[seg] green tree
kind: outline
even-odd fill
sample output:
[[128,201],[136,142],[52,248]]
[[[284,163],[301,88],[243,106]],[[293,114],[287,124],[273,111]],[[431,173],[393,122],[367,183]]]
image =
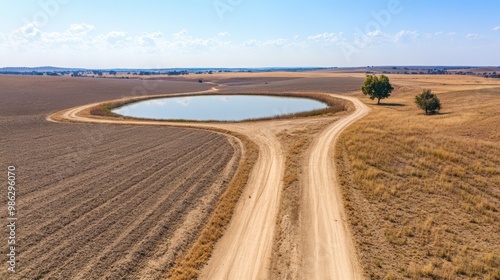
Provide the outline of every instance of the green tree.
[[367,75],[364,84],[361,88],[364,95],[368,95],[373,101],[377,97],[377,104],[380,104],[380,100],[383,99],[388,98],[393,90],[394,89],[390,83],[388,77],[384,75],[378,77],[375,75]]
[[420,108],[425,111],[426,114],[434,114],[440,110],[441,108],[441,104],[436,94],[433,94],[430,89],[426,89],[420,94],[415,97],[415,102],[419,108]]

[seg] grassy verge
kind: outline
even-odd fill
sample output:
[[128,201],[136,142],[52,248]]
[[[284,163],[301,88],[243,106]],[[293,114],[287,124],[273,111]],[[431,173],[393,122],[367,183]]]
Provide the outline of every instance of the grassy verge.
[[175,265],[168,273],[168,279],[196,279],[200,273],[200,269],[207,263],[213,251],[215,244],[222,236],[224,231],[229,223],[234,211],[237,202],[248,180],[252,168],[258,157],[258,147],[244,136],[240,135],[233,135],[238,137],[242,142],[244,147],[244,151],[239,165],[232,180],[230,182],[215,209],[207,224],[194,244],[190,247],[185,255],[181,256],[175,261]]
[[373,112],[347,129],[340,138],[336,150],[336,161],[339,171],[345,203],[354,235],[359,256],[367,277],[371,279],[500,279],[500,168],[500,117],[497,112],[500,105],[500,88],[469,91],[439,93],[444,108],[441,115],[427,116],[413,104],[413,97],[421,91],[408,88],[396,92],[391,101],[403,106],[372,106]]
[[[109,117],[118,117],[121,116],[112,112],[113,109],[118,107],[119,106],[118,103],[108,103],[106,104],[101,104],[91,108],[90,109],[89,113],[94,116]],[[124,105],[119,105],[122,106]]]

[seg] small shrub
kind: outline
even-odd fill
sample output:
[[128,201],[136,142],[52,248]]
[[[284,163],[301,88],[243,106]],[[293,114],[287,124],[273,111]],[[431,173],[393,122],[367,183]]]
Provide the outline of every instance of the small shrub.
[[419,108],[420,108],[425,111],[426,115],[438,113],[441,108],[441,104],[440,101],[437,96],[438,95],[433,94],[430,89],[426,89],[428,90],[423,90],[423,92],[415,97],[415,102]]

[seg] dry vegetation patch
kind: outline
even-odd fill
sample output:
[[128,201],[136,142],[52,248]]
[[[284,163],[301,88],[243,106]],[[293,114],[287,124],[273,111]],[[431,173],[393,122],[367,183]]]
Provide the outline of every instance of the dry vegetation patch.
[[389,106],[372,106],[373,112],[346,130],[340,138],[336,151],[336,160],[339,170],[345,202],[361,260],[367,277],[374,279],[500,279],[500,168],[500,134],[500,117],[497,112],[500,105],[500,88],[491,88],[461,91],[449,91],[438,94],[444,107],[440,115],[426,116],[414,104],[414,96],[422,90],[408,86],[400,86],[392,98],[385,102],[394,102]]

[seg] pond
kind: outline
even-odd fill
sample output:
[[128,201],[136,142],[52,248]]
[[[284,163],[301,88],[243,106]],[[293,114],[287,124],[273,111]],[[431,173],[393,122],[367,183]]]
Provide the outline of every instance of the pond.
[[327,108],[326,104],[312,99],[293,97],[286,97],[255,95],[200,95],[196,96],[172,97],[146,100],[130,104],[113,110],[114,113],[125,116],[132,117],[154,119],[179,120],[214,121],[240,121],[252,119],[266,118]]

